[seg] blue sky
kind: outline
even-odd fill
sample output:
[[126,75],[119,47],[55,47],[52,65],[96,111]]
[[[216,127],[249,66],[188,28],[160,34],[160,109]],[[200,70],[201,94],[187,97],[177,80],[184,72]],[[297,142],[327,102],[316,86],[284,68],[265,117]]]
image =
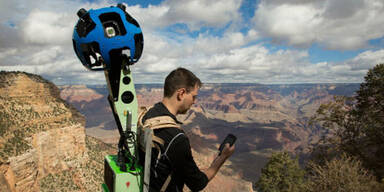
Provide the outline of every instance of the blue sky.
[[97,1],[53,0],[16,0],[12,1],[0,0],[0,70],[13,71],[24,71],[41,75],[57,84],[105,84],[104,73],[85,70],[72,49],[72,33],[77,20],[76,11],[81,8],[96,9],[117,4],[118,2],[126,4],[128,12],[140,23],[144,36],[144,52],[139,62],[132,67],[136,83],[154,83],[163,82],[164,77],[172,70],[178,67],[188,68],[200,77],[206,83],[320,83],[361,83],[368,69],[379,63],[384,63],[384,2],[380,0],[294,0],[290,1],[278,0],[156,0],[149,1],[137,0],[114,1],[108,0]]

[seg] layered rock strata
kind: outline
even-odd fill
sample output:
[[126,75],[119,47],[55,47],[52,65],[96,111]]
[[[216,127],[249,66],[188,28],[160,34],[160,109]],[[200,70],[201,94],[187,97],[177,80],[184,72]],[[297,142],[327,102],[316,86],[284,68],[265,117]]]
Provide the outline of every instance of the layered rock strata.
[[61,99],[59,89],[51,83],[36,75],[18,72],[0,72],[0,191],[90,191],[99,190],[102,180],[103,156],[109,152],[116,152],[110,147],[85,135],[85,119],[80,113]]

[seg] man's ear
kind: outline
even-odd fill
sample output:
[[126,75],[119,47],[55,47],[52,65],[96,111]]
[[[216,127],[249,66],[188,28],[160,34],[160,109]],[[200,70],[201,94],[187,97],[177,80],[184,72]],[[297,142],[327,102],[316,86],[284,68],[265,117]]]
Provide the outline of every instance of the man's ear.
[[178,89],[176,93],[177,94],[176,97],[177,95],[177,100],[180,101],[183,99],[186,92],[186,89],[185,88],[182,88]]

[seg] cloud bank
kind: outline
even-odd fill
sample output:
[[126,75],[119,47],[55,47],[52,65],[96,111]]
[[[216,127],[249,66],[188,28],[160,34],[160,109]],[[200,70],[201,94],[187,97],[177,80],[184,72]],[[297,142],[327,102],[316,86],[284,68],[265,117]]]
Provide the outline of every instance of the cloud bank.
[[263,32],[264,35],[272,38],[276,41],[281,41],[290,45],[309,47],[312,43],[317,43],[329,49],[342,50],[353,50],[361,48],[367,48],[369,40],[383,37],[384,33],[384,1],[378,0],[330,0],[318,1],[296,0],[292,1],[272,0],[262,0],[259,5],[252,20],[256,28]]
[[[185,67],[193,71],[205,82],[297,83],[350,82],[361,82],[367,70],[376,64],[384,62],[384,47],[372,48],[368,41],[384,37],[384,3],[380,0],[330,0],[320,1],[294,0],[289,2],[281,0],[261,0],[254,12],[254,16],[248,21],[243,18],[240,8],[243,2],[239,0],[166,0],[159,4],[143,7],[139,5],[127,6],[127,11],[140,22],[144,35],[144,52],[139,62],[132,67],[135,81],[139,83],[154,83],[163,82],[165,76],[176,67]],[[12,1],[0,0],[0,70],[17,70],[39,74],[58,84],[103,84],[105,81],[103,72],[92,72],[85,69],[75,55],[72,45],[72,32],[77,20],[76,11],[81,8],[94,9],[117,4],[110,1],[97,1],[93,3],[61,0],[50,1],[40,0],[34,1],[18,0]],[[341,51],[348,50],[362,50],[352,58],[339,62],[327,62],[311,63],[308,48],[316,43],[325,49]],[[169,28],[180,25],[183,27],[179,30],[169,30]],[[277,45],[273,48],[265,41],[266,39]],[[244,28],[238,26],[249,26]]]

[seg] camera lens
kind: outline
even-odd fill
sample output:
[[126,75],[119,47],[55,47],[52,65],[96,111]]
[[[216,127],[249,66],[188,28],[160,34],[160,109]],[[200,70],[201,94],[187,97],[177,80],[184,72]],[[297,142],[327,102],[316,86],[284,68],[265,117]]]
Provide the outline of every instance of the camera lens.
[[116,36],[116,32],[114,28],[115,27],[106,27],[105,30],[106,33],[109,38]]

